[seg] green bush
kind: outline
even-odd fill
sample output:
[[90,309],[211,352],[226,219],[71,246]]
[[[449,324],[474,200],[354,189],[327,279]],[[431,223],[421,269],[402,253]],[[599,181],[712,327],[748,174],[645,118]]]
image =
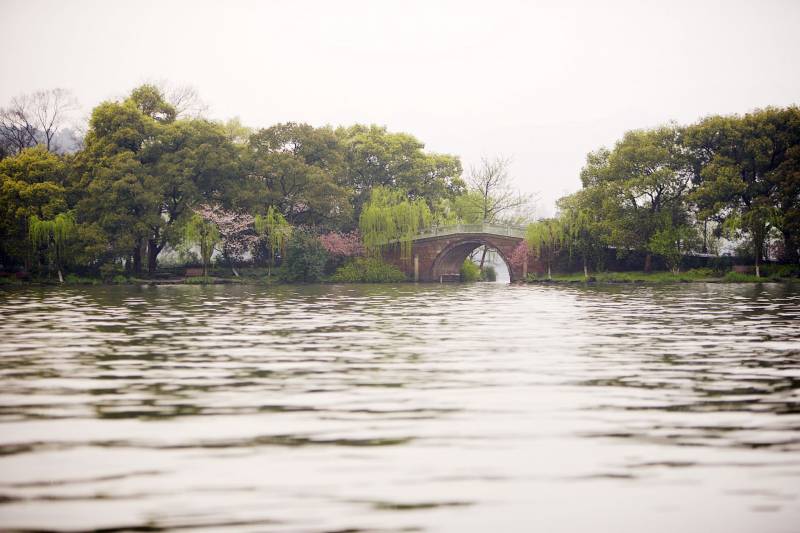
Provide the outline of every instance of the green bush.
[[460,269],[460,273],[461,281],[466,282],[474,282],[480,279],[481,272],[479,266],[472,261],[468,258],[464,260]]
[[765,265],[762,269],[763,273],[768,276],[775,279],[784,278],[793,278],[800,277],[800,265],[790,264],[771,264],[769,265]]
[[214,278],[207,276],[197,276],[185,278],[184,283],[187,284],[199,284],[197,285],[214,284]]
[[356,259],[338,268],[331,278],[331,281],[339,283],[356,283],[360,282],[371,283],[391,283],[405,281],[406,277],[405,274],[393,265],[385,263],[379,259],[369,258],[356,258]]
[[120,274],[113,276],[112,283],[117,284],[126,284],[130,282],[130,280],[126,277]]
[[490,265],[485,267],[481,273],[481,278],[483,281],[494,282],[497,280],[497,274],[495,268]]
[[79,276],[75,274],[67,274],[64,279],[66,284],[77,285],[79,284],[84,285],[95,285],[100,283],[100,280],[92,278],[88,278]]
[[322,279],[325,265],[328,255],[319,239],[310,232],[303,230],[295,230],[292,234],[281,269],[281,278],[290,282],[317,282]]

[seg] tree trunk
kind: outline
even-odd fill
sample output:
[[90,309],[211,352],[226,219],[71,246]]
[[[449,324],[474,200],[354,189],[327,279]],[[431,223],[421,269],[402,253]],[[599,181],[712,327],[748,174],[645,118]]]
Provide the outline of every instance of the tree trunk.
[[783,262],[790,264],[797,264],[800,260],[798,256],[798,252],[795,240],[790,232],[782,231],[784,244]]
[[59,281],[59,282],[63,284],[64,282],[64,281],[61,270],[59,267],[57,270]]
[[483,271],[485,258],[486,256],[487,251],[487,247],[483,245],[483,249],[480,263],[479,267],[481,271]]
[[588,267],[586,258],[584,256],[583,263],[583,268],[585,279],[588,279]]
[[158,246],[157,242],[153,239],[149,239],[148,242],[147,252],[148,258],[148,274],[154,274],[157,268],[157,258],[162,248],[161,246]]
[[141,243],[137,241],[137,245],[134,248],[132,252],[133,272],[137,275],[141,273]]
[[702,253],[706,254],[708,251],[707,227],[707,220],[703,220],[703,238]]
[[548,261],[547,268],[548,280],[552,280],[551,273],[551,266],[549,262]]
[[757,253],[755,259],[755,273],[756,277],[760,277],[760,253]]
[[652,254],[648,253],[645,258],[644,267],[644,271],[649,273],[652,269]]

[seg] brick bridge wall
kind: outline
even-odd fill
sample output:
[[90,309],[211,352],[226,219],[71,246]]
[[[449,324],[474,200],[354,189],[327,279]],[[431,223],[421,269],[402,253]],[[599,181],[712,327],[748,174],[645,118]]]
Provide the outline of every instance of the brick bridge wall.
[[458,277],[463,261],[479,246],[486,245],[497,250],[509,269],[510,278],[512,282],[523,279],[528,272],[541,274],[544,270],[541,265],[529,258],[528,265],[512,267],[510,261],[513,251],[522,240],[520,237],[462,233],[444,236],[438,236],[420,239],[413,242],[410,258],[401,259],[398,247],[391,248],[384,253],[384,259],[402,269],[409,278],[421,281],[452,281]]

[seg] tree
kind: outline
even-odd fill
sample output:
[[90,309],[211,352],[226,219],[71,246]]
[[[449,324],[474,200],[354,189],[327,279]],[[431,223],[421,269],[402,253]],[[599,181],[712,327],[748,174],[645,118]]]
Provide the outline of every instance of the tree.
[[220,235],[218,229],[214,223],[205,219],[200,215],[195,212],[189,219],[184,228],[184,238],[187,245],[197,245],[200,249],[200,253],[203,266],[203,277],[208,276],[208,266],[217,245],[220,241]]
[[428,226],[433,218],[426,202],[422,199],[410,200],[403,191],[390,189],[379,186],[372,189],[369,201],[363,208],[359,221],[359,226],[366,252],[376,257],[383,250],[392,246],[399,246],[401,259],[408,259],[410,255],[413,237],[423,228]]
[[604,226],[601,209],[602,195],[598,195],[598,187],[580,190],[571,195],[561,198],[557,203],[560,212],[559,216],[564,232],[565,243],[571,256],[575,253],[579,255],[581,259],[585,278],[589,277],[589,262],[594,260],[596,269],[602,259],[604,238],[603,231]]
[[[469,187],[469,192],[456,200],[456,205],[460,206],[461,211],[468,220],[480,217],[476,222],[492,223],[504,220],[508,223],[522,223],[527,221],[531,214],[533,202],[533,197],[522,193],[512,188],[508,169],[511,159],[504,157],[498,156],[492,159],[483,158],[479,167],[471,168],[466,180]],[[483,270],[487,249],[485,245],[482,250],[479,266]]]
[[344,185],[352,190],[354,214],[356,218],[360,218],[362,208],[369,198],[372,190],[377,187],[404,190],[411,201],[424,199],[432,210],[441,198],[452,198],[463,192],[465,184],[461,178],[461,163],[457,157],[445,154],[425,153],[424,144],[411,135],[404,133],[389,133],[385,127],[356,125],[348,128],[340,128],[335,131],[344,151]]
[[756,266],[763,260],[767,236],[773,227],[781,232],[788,261],[797,262],[800,237],[795,215],[800,209],[800,174],[796,171],[800,165],[800,108],[793,106],[785,109],[769,108],[754,111],[743,116],[709,117],[687,129],[685,141],[696,161],[694,176],[697,188],[693,195],[702,216],[716,218],[729,228],[739,229],[751,237]]
[[0,160],[0,260],[5,264],[23,263],[28,264],[30,250],[28,234],[29,230],[29,222],[34,216],[41,220],[52,220],[69,209],[67,198],[67,165],[62,158],[48,151],[42,146],[25,149],[17,155]]
[[292,227],[283,216],[272,206],[270,206],[265,216],[257,215],[254,220],[256,232],[266,238],[268,250],[270,257],[268,265],[268,278],[271,277],[271,270],[275,263],[276,255],[285,253],[285,247],[291,236],[292,232]]
[[627,132],[611,151],[603,149],[588,155],[586,165],[581,172],[581,178],[584,186],[602,194],[602,199],[598,198],[608,225],[607,232],[609,244],[616,246],[619,254],[632,250],[645,252],[644,271],[650,271],[652,257],[648,245],[652,236],[665,225],[678,226],[685,224],[688,218],[687,197],[692,175],[690,163],[680,141],[682,129],[675,125],[668,125],[650,130],[637,130]]
[[327,254],[319,239],[307,230],[298,230],[293,232],[287,247],[285,260],[282,268],[284,277],[287,281],[316,282],[322,279],[325,264],[327,260]]
[[244,260],[246,253],[251,252],[259,237],[254,228],[255,218],[251,214],[226,209],[219,204],[201,204],[191,210],[215,225],[218,230],[220,238],[221,253],[227,262],[234,269],[234,274],[238,275],[234,267],[234,263]]
[[76,101],[68,90],[57,88],[25,95],[21,95],[13,98],[8,106],[0,109],[0,142],[10,153],[15,154],[19,153],[26,148],[41,144],[49,151],[56,150],[54,139],[63,125],[70,111],[76,109]]
[[512,187],[508,171],[511,160],[505,157],[498,156],[493,159],[483,158],[479,166],[471,168],[466,180],[470,192],[462,198],[466,203],[465,208],[469,207],[480,215],[483,222],[497,222],[503,220],[515,219],[515,211],[522,211],[527,215],[533,201],[533,196],[529,194],[524,194]]
[[663,257],[669,270],[676,274],[679,272],[680,264],[681,260],[686,253],[694,248],[697,238],[697,233],[694,227],[686,225],[676,227],[666,226],[658,230],[650,239],[648,248],[651,252]]
[[552,279],[551,274],[551,265],[554,258],[560,250],[565,238],[564,228],[559,219],[543,219],[529,225],[526,231],[525,240],[533,256],[541,259],[546,263],[548,279]]
[[342,157],[337,138],[329,128],[314,128],[306,124],[287,123],[260,130],[250,137],[247,161],[247,172],[250,185],[251,209],[261,210],[274,205],[291,224],[320,225],[327,227],[350,227],[352,223],[348,189],[341,185]]
[[47,258],[48,266],[54,266],[58,274],[59,281],[63,283],[62,264],[65,258],[65,252],[68,241],[76,235],[76,227],[73,215],[69,213],[60,213],[51,220],[43,220],[34,215],[30,216],[28,234],[35,252],[43,251]]

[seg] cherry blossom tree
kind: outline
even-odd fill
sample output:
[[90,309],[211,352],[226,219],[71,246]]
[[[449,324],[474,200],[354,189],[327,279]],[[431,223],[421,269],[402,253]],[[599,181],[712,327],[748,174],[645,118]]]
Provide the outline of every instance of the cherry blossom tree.
[[194,212],[206,220],[213,222],[218,229],[221,242],[221,248],[224,258],[232,264],[239,263],[245,260],[248,253],[252,253],[253,248],[259,239],[254,227],[254,217],[249,214],[224,209],[218,204],[201,204],[195,208]]

